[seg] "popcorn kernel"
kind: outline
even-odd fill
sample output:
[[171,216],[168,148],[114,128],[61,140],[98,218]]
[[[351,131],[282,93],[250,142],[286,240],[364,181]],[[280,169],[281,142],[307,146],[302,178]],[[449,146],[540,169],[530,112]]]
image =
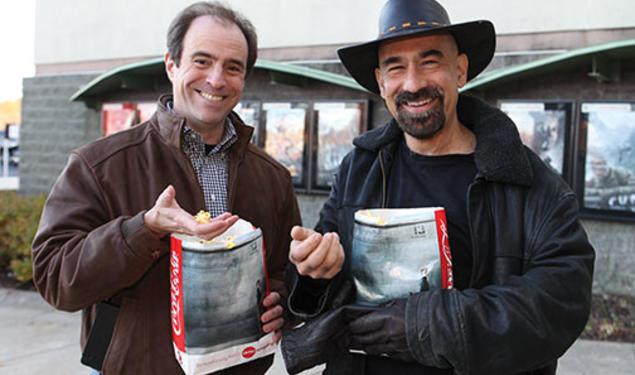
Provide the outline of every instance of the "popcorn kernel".
[[204,224],[209,222],[210,220],[210,213],[202,210],[200,210],[195,216],[195,220],[197,223]]

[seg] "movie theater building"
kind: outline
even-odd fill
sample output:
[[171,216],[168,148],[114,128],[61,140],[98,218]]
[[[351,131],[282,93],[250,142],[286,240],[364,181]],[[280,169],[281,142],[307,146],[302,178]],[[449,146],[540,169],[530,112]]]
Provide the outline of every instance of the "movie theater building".
[[[635,9],[629,0],[588,0],[581,6],[579,1],[500,1],[441,0],[454,23],[481,18],[492,20],[498,33],[496,56],[486,71],[463,87],[462,92],[477,96],[502,109],[515,120],[523,142],[549,163],[578,194],[583,222],[598,253],[594,288],[598,291],[635,295],[635,230]],[[165,33],[172,16],[191,1],[174,0],[150,8],[146,2],[115,0],[109,2],[36,0],[36,76],[25,79],[21,139],[20,192],[27,194],[47,193],[65,164],[70,149],[138,124],[153,114],[158,96],[172,90],[164,71]],[[351,148],[351,140],[363,131],[383,125],[389,116],[380,98],[368,92],[351,79],[337,59],[336,50],[340,46],[372,39],[377,35],[376,21],[383,0],[316,1],[310,0],[282,1],[234,0],[230,4],[251,19],[259,33],[259,59],[246,84],[242,100],[235,110],[255,129],[252,142],[267,151],[289,169],[293,177],[305,225],[313,226],[341,159]]]

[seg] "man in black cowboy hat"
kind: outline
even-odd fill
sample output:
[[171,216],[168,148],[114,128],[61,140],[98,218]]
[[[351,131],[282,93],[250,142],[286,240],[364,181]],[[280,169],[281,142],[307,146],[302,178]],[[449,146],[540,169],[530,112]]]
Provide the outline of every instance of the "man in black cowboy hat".
[[[297,271],[289,301],[290,310],[309,323],[283,337],[283,354],[291,373],[326,360],[328,373],[507,374],[555,374],[556,361],[580,334],[589,315],[594,252],[578,219],[577,199],[566,184],[522,144],[513,122],[498,110],[477,99],[458,94],[458,90],[487,66],[495,49],[494,26],[486,20],[451,25],[445,10],[435,0],[389,0],[381,11],[378,39],[338,50],[344,66],[361,85],[382,97],[393,118],[387,125],[370,131],[354,140],[355,149],[344,159],[315,231],[299,227],[293,228],[290,258]],[[395,299],[382,306],[366,310],[350,306],[350,268],[354,214],[359,209],[384,207],[388,208],[442,206],[446,209],[455,284],[453,289],[418,291]],[[366,354],[350,354],[360,349]]]

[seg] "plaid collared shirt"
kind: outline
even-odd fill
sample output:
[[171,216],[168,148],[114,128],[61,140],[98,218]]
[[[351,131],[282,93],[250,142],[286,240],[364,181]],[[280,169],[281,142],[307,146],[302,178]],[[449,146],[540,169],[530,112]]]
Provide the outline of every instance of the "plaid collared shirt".
[[237,134],[234,126],[229,118],[226,119],[222,141],[206,154],[205,144],[201,136],[197,132],[185,125],[183,131],[182,143],[183,149],[190,160],[193,166],[204,194],[207,211],[214,217],[228,211],[228,194],[227,190],[228,178],[228,151],[232,144],[236,142],[237,138]]

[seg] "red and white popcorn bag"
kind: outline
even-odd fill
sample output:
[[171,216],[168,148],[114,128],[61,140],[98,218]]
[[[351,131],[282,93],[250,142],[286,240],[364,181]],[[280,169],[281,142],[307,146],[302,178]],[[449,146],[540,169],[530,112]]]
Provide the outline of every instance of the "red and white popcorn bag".
[[351,257],[351,271],[357,294],[355,303],[366,305],[379,305],[390,300],[407,296],[408,294],[438,289],[449,289],[453,287],[452,264],[445,211],[443,207],[425,207],[421,208],[387,209],[364,209],[356,212]]
[[274,353],[276,345],[273,340],[273,333],[263,334],[259,318],[263,311],[262,300],[269,292],[262,232],[247,221],[240,219],[224,233],[210,241],[179,234],[172,234],[170,268],[172,334],[176,358],[187,375],[205,374],[251,361]]

